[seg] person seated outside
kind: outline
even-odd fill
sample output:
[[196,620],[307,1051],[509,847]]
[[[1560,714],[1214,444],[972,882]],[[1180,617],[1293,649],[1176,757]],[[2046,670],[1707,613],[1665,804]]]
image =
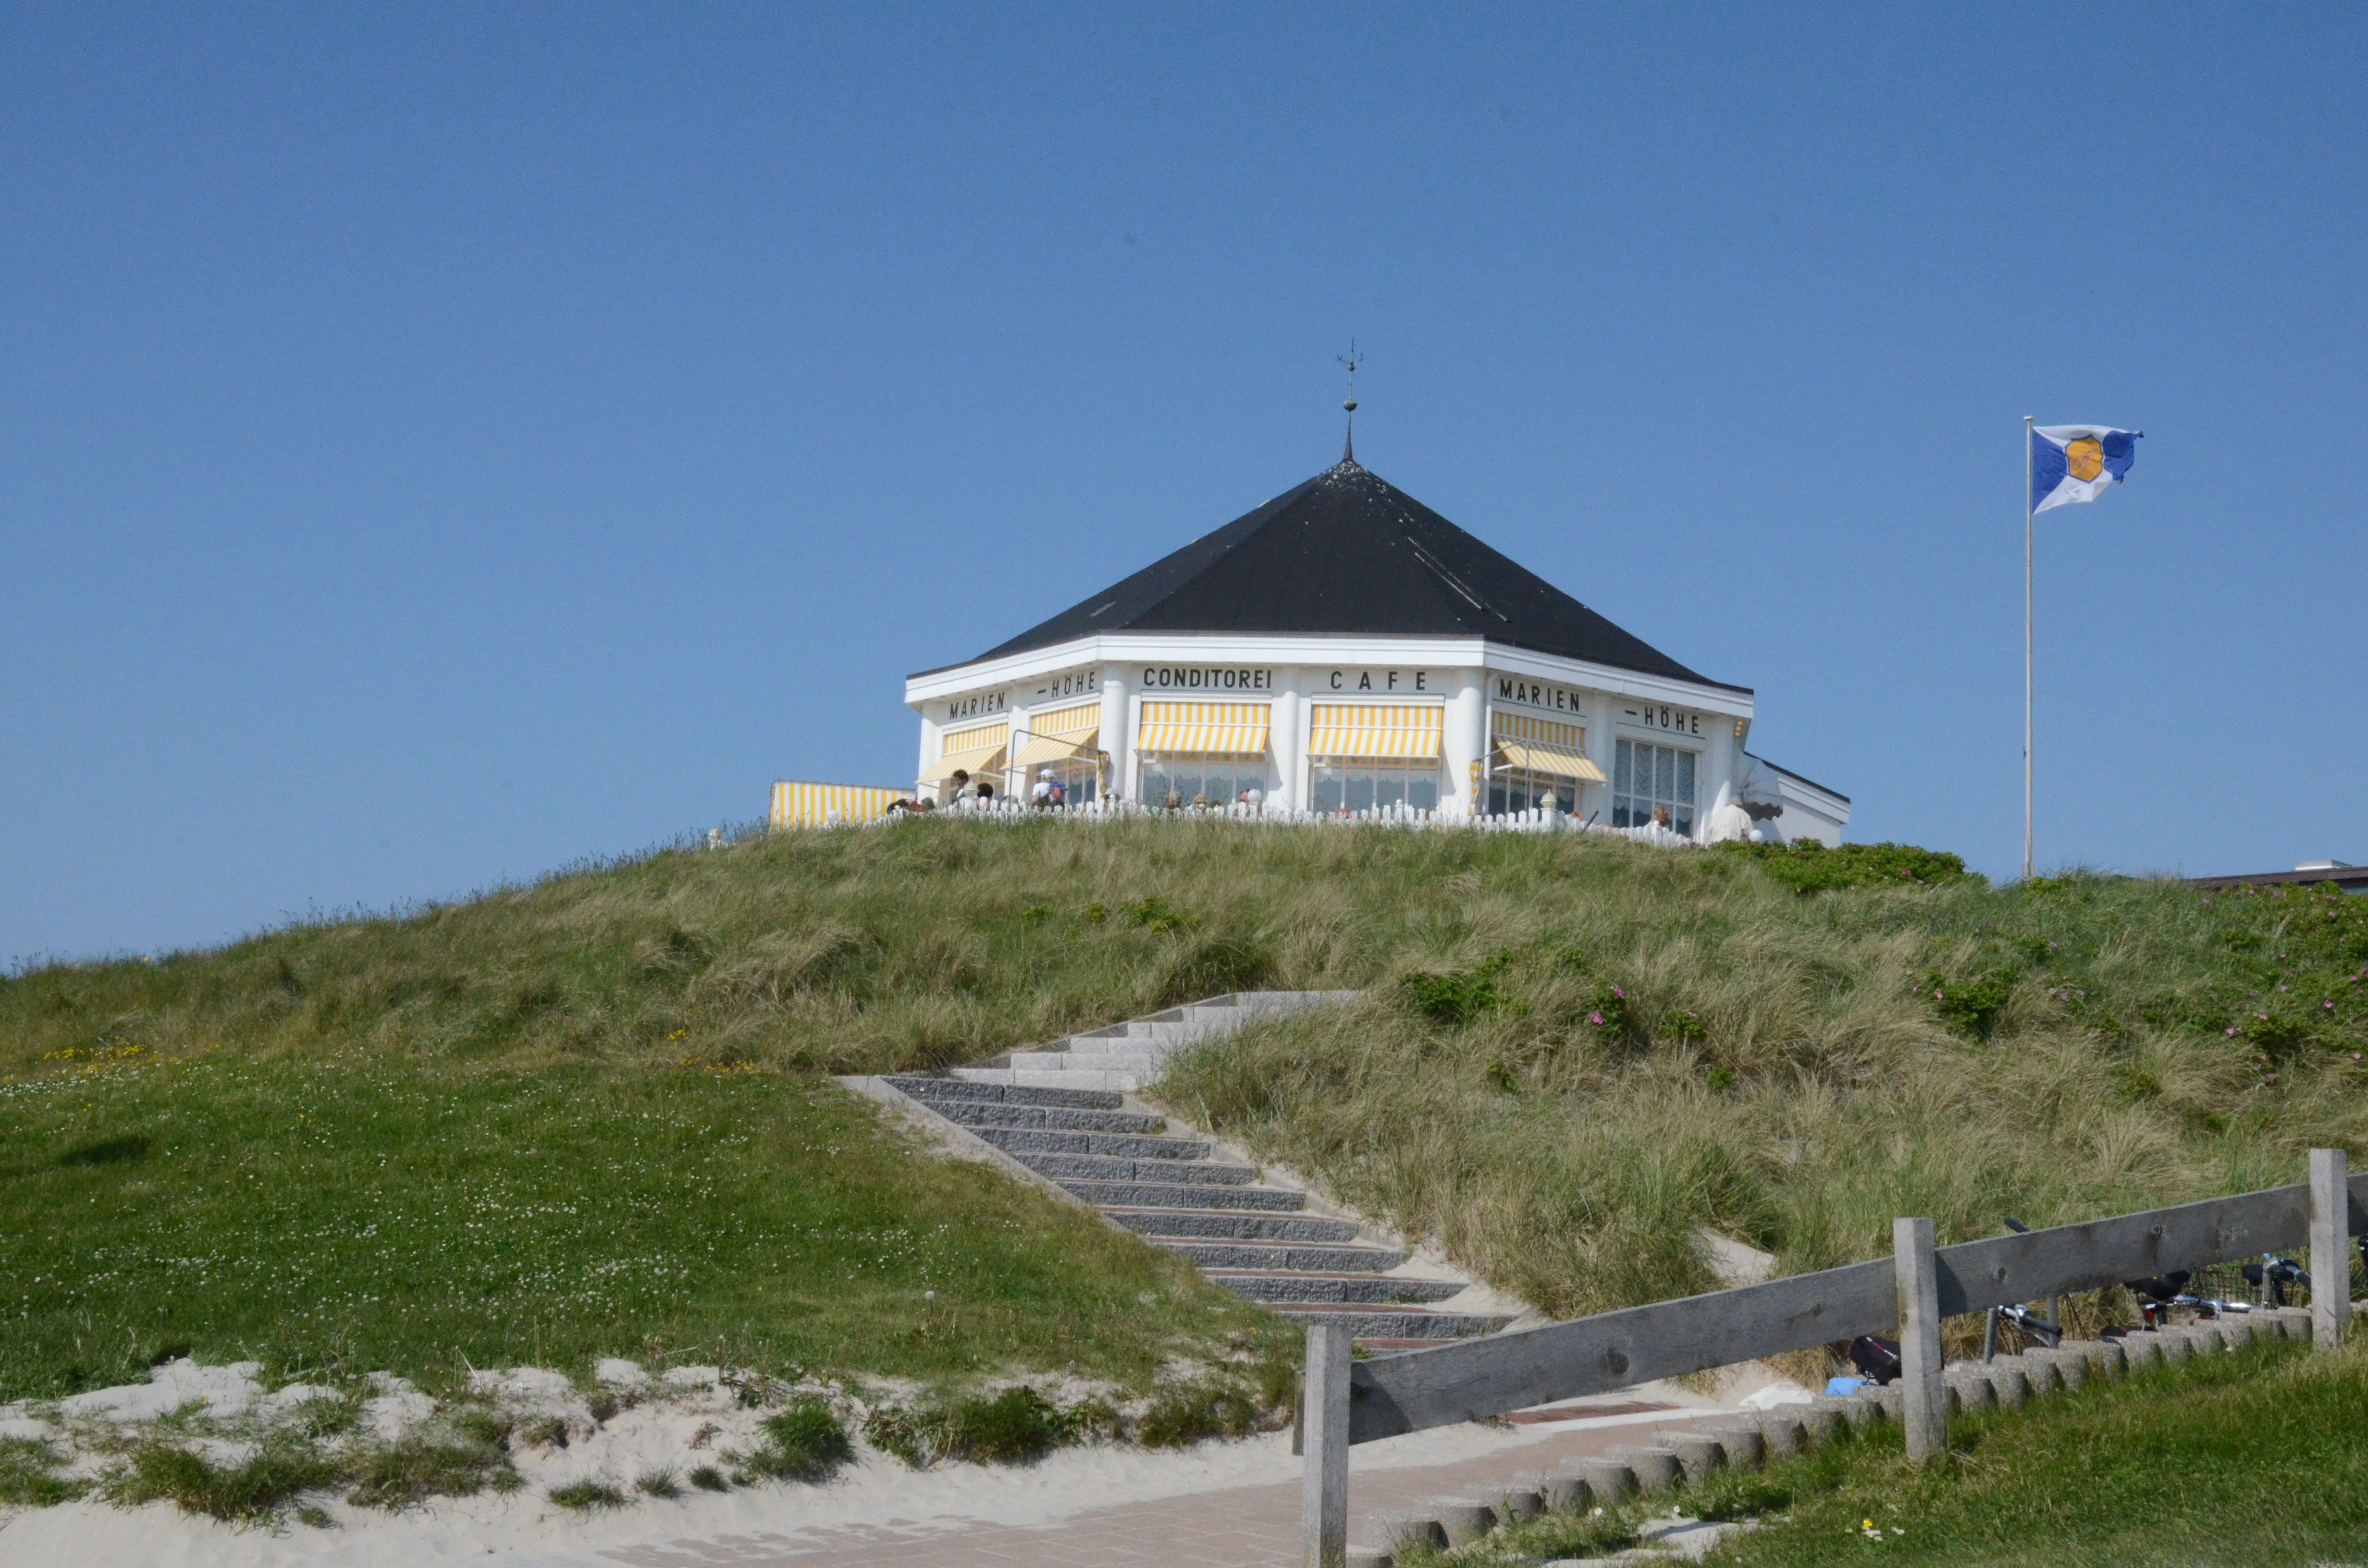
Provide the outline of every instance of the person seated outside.
[[1180,793],[1171,790],[1165,798],[1164,804],[1166,808],[1172,811],[1181,809],[1184,802]]
[[981,805],[991,803],[996,794],[996,790],[991,781],[980,779],[975,786],[974,798]]
[[1040,769],[1040,775],[1031,791],[1030,801],[1033,806],[1040,809],[1056,808],[1064,804],[1065,793],[1064,786],[1050,767]]
[[1665,831],[1675,831],[1670,819],[1668,807],[1665,805],[1656,805],[1650,825]]
[[956,769],[951,778],[946,803],[951,805],[960,802],[968,793],[972,776],[964,769]]

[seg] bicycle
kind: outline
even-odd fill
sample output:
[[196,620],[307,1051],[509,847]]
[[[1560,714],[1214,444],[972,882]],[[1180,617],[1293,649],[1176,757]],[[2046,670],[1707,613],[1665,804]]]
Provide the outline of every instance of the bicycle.
[[[1998,1349],[1999,1331],[2002,1324],[2013,1327],[2021,1335],[2047,1348],[2056,1347],[2062,1341],[2064,1331],[2060,1324],[2041,1316],[2020,1303],[1989,1308],[1986,1314],[1982,1360],[1987,1363],[1994,1359]],[[2029,1228],[2012,1217],[2006,1217],[2004,1222],[2015,1233],[2028,1233]]]

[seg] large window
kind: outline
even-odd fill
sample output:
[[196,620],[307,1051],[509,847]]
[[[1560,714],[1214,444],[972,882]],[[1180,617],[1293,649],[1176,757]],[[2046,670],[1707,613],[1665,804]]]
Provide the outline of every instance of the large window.
[[1071,757],[1042,765],[1027,772],[1019,781],[1020,800],[1032,800],[1034,788],[1043,768],[1048,767],[1064,790],[1064,804],[1072,807],[1089,803],[1096,798],[1098,777],[1097,762],[1091,757]]
[[1677,834],[1692,835],[1696,785],[1696,753],[1623,739],[1618,741],[1613,783],[1612,824],[1616,827],[1642,827],[1658,820]]
[[1439,769],[1436,762],[1425,761],[1412,764],[1373,763],[1315,764],[1311,775],[1311,805],[1319,812],[1358,812],[1402,806],[1422,811],[1436,810],[1439,797]]
[[1524,769],[1498,767],[1490,771],[1488,812],[1493,815],[1548,807],[1566,812],[1575,809],[1581,782],[1573,778]]
[[1268,773],[1264,757],[1174,756],[1145,758],[1142,765],[1142,799],[1146,805],[1179,808],[1236,804],[1245,791],[1257,791],[1255,799],[1263,801],[1268,788]]

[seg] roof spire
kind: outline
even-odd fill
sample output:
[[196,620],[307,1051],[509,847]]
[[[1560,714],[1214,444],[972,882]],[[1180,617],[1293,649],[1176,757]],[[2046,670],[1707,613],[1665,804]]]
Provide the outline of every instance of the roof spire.
[[1353,414],[1358,406],[1355,392],[1355,374],[1363,358],[1357,349],[1353,336],[1348,353],[1336,357],[1349,373],[1349,395],[1342,405],[1348,416],[1343,462],[1353,464]]

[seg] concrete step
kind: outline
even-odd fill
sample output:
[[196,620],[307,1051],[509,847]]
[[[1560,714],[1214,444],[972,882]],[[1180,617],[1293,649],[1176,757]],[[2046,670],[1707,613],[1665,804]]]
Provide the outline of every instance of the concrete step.
[[1219,1210],[1109,1207],[1101,1210],[1111,1221],[1147,1237],[1167,1241],[1252,1241],[1306,1244],[1352,1243],[1359,1232],[1354,1221],[1311,1214],[1243,1212]]
[[1133,1181],[1145,1180],[1197,1186],[1247,1187],[1255,1183],[1258,1174],[1251,1166],[1200,1160],[1137,1159],[1092,1154],[1015,1153],[1014,1157],[1035,1172],[1056,1180]]
[[1166,1119],[1159,1116],[1120,1111],[1085,1110],[979,1100],[935,1099],[927,1103],[933,1113],[973,1131],[986,1128],[1094,1132],[1110,1134],[1158,1135],[1166,1131]]
[[974,1127],[971,1130],[981,1139],[1015,1154],[1051,1153],[1109,1155],[1138,1160],[1200,1161],[1207,1158],[1212,1145],[1202,1141],[1168,1137],[1022,1128]]
[[1300,1322],[1321,1322],[1346,1327],[1354,1338],[1461,1338],[1494,1333],[1511,1320],[1508,1316],[1429,1312],[1419,1308],[1389,1309],[1352,1305],[1269,1302],[1269,1306],[1276,1314]]
[[1043,1089],[1057,1093],[1103,1092],[1113,1106],[1123,1096],[1156,1079],[1156,1074],[1147,1075],[1132,1071],[1091,1071],[1081,1069],[1060,1072],[1034,1069],[1019,1072],[1008,1069],[955,1068],[952,1073],[959,1079],[985,1085]]
[[1295,1211],[1304,1205],[1303,1194],[1267,1187],[1065,1178],[1054,1178],[1062,1188],[1095,1207],[1149,1207]]
[[1055,1073],[1122,1071],[1151,1074],[1165,1064],[1167,1053],[1137,1048],[1059,1051],[1024,1051],[1010,1052],[1005,1070],[1014,1072]]
[[[958,1077],[890,1076],[887,1082],[911,1097],[931,1104],[940,1100],[985,1101],[1011,1105],[1115,1111],[1121,1108],[1121,1096],[1095,1086],[1066,1083],[1050,1085],[1013,1085],[1007,1073],[1001,1080]],[[956,1069],[957,1074],[977,1070]]]
[[1294,1270],[1315,1272],[1382,1274],[1406,1261],[1403,1252],[1384,1247],[1146,1236],[1144,1240],[1186,1258],[1203,1270],[1224,1269],[1248,1271]]
[[1403,1305],[1439,1302],[1463,1293],[1468,1287],[1461,1281],[1422,1279],[1364,1272],[1288,1270],[1246,1270],[1210,1268],[1203,1271],[1211,1280],[1245,1298],[1268,1302]]

